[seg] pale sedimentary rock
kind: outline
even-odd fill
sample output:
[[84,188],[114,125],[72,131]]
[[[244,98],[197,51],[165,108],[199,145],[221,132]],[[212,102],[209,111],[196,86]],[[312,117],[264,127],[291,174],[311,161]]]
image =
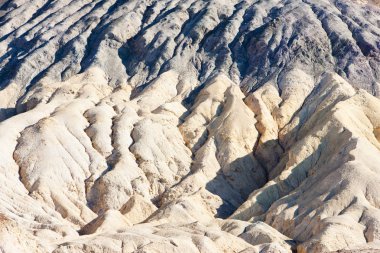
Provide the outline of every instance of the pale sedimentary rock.
[[0,198],[0,252],[293,252],[374,252],[380,249],[380,200],[378,195],[380,182],[380,102],[379,98],[380,12],[377,1],[318,1],[314,0],[224,1],[187,0],[183,1],[107,1],[93,0],[35,1],[0,1]]

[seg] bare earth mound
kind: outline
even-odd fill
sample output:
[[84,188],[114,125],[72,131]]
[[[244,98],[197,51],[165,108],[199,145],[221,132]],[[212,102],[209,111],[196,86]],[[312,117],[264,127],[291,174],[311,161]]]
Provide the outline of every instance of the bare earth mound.
[[376,1],[310,0],[225,1],[169,0],[120,1],[116,0],[9,0],[0,2],[0,193],[0,251],[5,253],[26,252],[285,252],[380,252],[380,90],[380,9]]

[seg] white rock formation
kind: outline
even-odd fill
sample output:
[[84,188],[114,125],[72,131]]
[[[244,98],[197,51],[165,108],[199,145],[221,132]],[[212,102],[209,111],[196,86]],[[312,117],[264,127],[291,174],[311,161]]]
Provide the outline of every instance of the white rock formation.
[[126,1],[77,0],[47,1],[0,0],[0,249],[3,253],[25,252],[272,252],[375,252],[380,250],[380,115],[379,85],[380,81],[380,10],[377,1],[288,0],[249,1],[163,0]]

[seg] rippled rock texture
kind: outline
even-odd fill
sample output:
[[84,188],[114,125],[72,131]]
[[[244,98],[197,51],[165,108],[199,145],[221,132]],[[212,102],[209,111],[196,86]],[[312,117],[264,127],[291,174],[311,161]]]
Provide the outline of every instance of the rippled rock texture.
[[296,0],[239,1],[235,0],[129,0],[7,0],[0,3],[0,252],[224,252],[375,252],[380,249],[380,63],[380,9],[378,1]]

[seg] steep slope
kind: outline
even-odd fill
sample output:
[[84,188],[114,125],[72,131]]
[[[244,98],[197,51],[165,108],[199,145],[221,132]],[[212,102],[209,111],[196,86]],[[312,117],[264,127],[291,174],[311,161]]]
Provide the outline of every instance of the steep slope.
[[379,98],[380,9],[376,1],[310,0],[226,1],[185,0],[181,1],[55,0],[0,0],[0,184],[0,248],[2,252],[131,252],[317,252],[380,250],[380,200],[378,196],[380,181],[380,102]]

